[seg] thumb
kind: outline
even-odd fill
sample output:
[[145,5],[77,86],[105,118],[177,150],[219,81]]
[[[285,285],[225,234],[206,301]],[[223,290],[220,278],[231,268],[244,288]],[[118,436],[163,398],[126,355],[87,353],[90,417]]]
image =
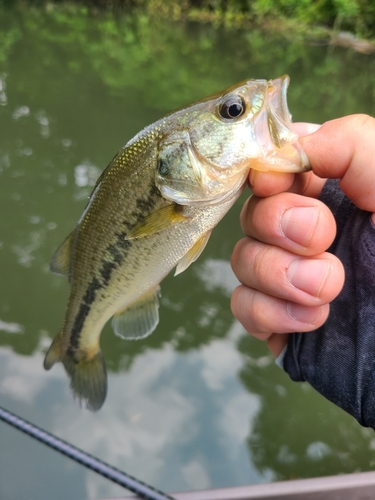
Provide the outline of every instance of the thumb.
[[340,178],[340,188],[353,202],[359,208],[371,212],[375,212],[375,119],[367,115],[357,114],[326,122],[313,134],[300,138],[301,143],[309,159],[314,173],[323,178]]

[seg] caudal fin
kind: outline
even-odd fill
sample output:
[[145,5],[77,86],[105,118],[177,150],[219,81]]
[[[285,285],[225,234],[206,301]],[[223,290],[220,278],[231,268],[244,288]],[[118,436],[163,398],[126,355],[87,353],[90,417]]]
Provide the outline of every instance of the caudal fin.
[[69,351],[63,353],[61,345],[62,336],[60,332],[55,338],[44,360],[44,367],[47,371],[57,362],[61,361],[64,365],[65,369],[71,380],[70,386],[73,393],[74,399],[78,401],[81,407],[85,407],[92,411],[96,411],[101,408],[105,400],[107,392],[107,377],[104,359],[100,351],[94,356],[89,359],[83,358],[77,362]]
[[71,382],[70,386],[72,390],[74,398],[78,401],[81,407],[85,407],[92,411],[96,411],[101,408],[105,400],[107,392],[107,378],[104,358],[100,351],[92,358],[87,360],[83,359],[77,362],[71,356],[67,355],[62,360],[66,371],[71,378]]

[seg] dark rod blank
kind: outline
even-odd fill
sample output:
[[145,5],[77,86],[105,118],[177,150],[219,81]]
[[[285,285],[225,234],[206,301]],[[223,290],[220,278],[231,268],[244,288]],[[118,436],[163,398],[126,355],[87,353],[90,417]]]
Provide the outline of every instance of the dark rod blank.
[[1,420],[70,458],[91,470],[101,475],[136,494],[140,497],[149,500],[175,500],[174,498],[144,483],[89,454],[49,433],[0,407],[0,420]]

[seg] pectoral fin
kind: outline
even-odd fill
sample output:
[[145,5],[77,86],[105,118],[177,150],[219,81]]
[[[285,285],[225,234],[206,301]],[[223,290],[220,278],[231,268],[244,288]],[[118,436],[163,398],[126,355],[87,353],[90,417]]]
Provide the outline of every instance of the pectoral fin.
[[76,230],[75,228],[60,246],[54,254],[50,264],[50,268],[52,272],[63,275],[69,276],[70,270],[70,259],[72,247],[75,235]]
[[179,262],[176,268],[175,276],[181,273],[187,269],[194,261],[196,261],[203,251],[208,241],[211,234],[212,230],[210,230],[202,236]]
[[174,225],[187,220],[187,217],[184,216],[177,205],[171,204],[154,211],[127,233],[126,238],[129,239],[134,239],[139,238],[153,234],[169,228]]
[[129,340],[136,340],[144,338],[151,334],[155,329],[159,321],[159,302],[158,297],[160,293],[160,287],[158,286],[150,292],[139,299],[134,303],[114,315],[112,321],[112,326],[115,334],[124,339]]

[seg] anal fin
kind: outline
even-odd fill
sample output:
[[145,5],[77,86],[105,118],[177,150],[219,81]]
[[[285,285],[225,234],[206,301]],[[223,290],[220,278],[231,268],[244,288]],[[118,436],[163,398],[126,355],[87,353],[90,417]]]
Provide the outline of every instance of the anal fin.
[[211,234],[212,230],[211,230],[206,233],[196,242],[179,262],[176,268],[175,276],[181,273],[187,269],[194,261],[196,261],[203,251],[208,241]]
[[144,338],[150,335],[155,329],[159,321],[159,301],[158,297],[160,293],[160,287],[158,286],[151,291],[126,308],[119,311],[112,317],[112,326],[116,335],[127,340],[136,340]]

